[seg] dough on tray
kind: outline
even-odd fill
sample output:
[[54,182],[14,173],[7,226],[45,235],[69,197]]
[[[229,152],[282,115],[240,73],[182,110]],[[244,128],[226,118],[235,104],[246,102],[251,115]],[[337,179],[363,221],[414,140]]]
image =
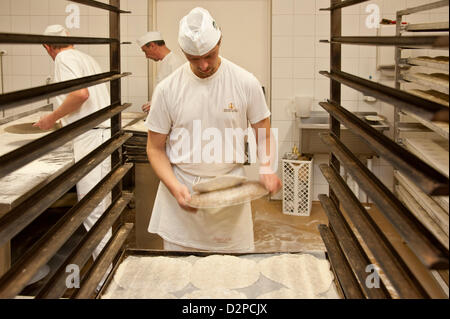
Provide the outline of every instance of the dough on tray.
[[313,294],[309,291],[304,290],[302,291],[298,291],[286,288],[280,288],[282,289],[275,290],[261,295],[256,298],[259,299],[319,299],[321,298]]
[[191,292],[184,295],[181,299],[247,299],[246,295],[242,293],[237,291],[224,288],[213,288],[215,289],[196,290]]
[[191,277],[191,281],[194,286],[200,289],[208,289],[221,288],[236,289],[250,286],[258,280],[260,273],[256,262],[248,259],[225,255],[211,255],[197,260],[193,266]]
[[285,254],[261,260],[258,264],[263,275],[270,279],[296,291],[306,296],[313,296],[327,291],[332,283],[333,277],[328,261],[319,259],[312,255],[308,254],[295,255],[293,254]]
[[189,284],[192,266],[192,264],[179,258],[161,257],[140,257],[130,256],[120,265],[114,277],[114,279],[119,286],[126,289],[138,289],[147,288],[151,290],[166,292],[172,292],[180,290]]
[[247,181],[247,177],[243,176],[227,175],[222,175],[211,179],[203,181],[193,185],[193,190],[200,193],[213,191],[217,190],[224,189],[235,186],[241,184],[246,181]]

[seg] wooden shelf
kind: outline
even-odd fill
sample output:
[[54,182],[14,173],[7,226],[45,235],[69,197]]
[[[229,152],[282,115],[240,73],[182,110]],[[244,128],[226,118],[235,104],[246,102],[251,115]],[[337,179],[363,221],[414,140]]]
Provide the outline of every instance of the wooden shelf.
[[427,213],[431,218],[444,232],[448,237],[449,233],[449,216],[447,212],[437,203],[436,203],[434,199],[423,192],[412,182],[399,171],[395,170],[394,175],[397,180],[402,187],[408,192]]
[[449,154],[448,141],[428,139],[424,138],[402,138],[403,142],[408,150],[413,153],[434,168],[443,174],[448,178],[449,176]]
[[398,185],[395,188],[400,200],[401,200],[415,216],[448,250],[449,248],[449,238],[439,226],[436,222],[434,222],[431,218],[423,209],[417,202],[412,195],[407,192],[402,186]]
[[441,56],[435,57],[431,57],[422,56],[413,58],[411,57],[406,59],[406,62],[411,65],[416,66],[422,66],[442,71],[449,72],[449,57]]
[[449,123],[445,122],[432,121],[428,121],[414,114],[409,112],[405,112],[406,114],[415,120],[419,121],[418,122],[434,132],[444,138],[448,141],[449,139]]
[[409,72],[402,74],[402,78],[407,81],[435,90],[448,95],[449,93],[449,74],[437,73],[428,74],[424,73],[413,73]]
[[449,29],[449,23],[448,21],[446,22],[437,22],[427,23],[409,24],[404,27],[404,31],[411,32],[435,32],[448,31]]

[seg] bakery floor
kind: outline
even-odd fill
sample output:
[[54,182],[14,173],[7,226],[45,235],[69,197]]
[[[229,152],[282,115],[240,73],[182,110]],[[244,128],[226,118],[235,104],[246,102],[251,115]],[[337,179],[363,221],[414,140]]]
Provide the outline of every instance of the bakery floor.
[[[319,224],[327,224],[327,218],[319,202],[313,202],[310,216],[293,216],[282,214],[282,201],[276,200],[259,199],[252,202],[252,212],[254,224],[255,252],[273,252],[296,251],[326,250],[317,228]],[[134,230],[128,238],[128,247],[133,248],[140,248],[136,243]],[[144,248],[149,249],[162,249],[162,241],[157,240]],[[127,219],[130,222],[134,222],[134,210],[130,210]]]

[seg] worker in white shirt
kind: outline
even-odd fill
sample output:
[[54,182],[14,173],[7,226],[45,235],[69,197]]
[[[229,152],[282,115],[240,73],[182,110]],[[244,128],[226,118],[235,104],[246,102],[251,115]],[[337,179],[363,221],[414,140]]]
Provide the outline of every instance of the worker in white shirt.
[[[185,62],[182,58],[172,51],[166,46],[165,42],[162,37],[160,32],[156,31],[151,31],[153,32],[148,32],[137,40],[137,44],[145,54],[147,58],[159,63],[158,64],[158,69],[156,77],[156,85],[160,82]],[[142,105],[142,110],[148,114],[151,104],[151,102]]]
[[[53,112],[44,116],[33,125],[44,130],[52,128],[57,121],[61,122],[62,126],[68,125],[101,109],[110,105],[111,103],[107,85],[103,83],[74,91],[68,94],[56,96],[57,107]],[[73,45],[44,44],[45,49],[55,63],[54,82],[66,81],[102,73],[100,66],[92,57],[80,51],[75,49]],[[73,148],[74,158],[76,162],[98,147],[110,137],[110,120],[107,120],[97,127],[78,136],[73,139]],[[111,168],[111,161],[109,157],[92,170],[76,184],[78,201],[82,199],[99,181],[108,174]],[[111,203],[111,193],[92,211],[84,222],[84,226],[88,231],[96,222]],[[62,25],[51,25],[46,28],[44,35],[63,36],[69,36],[67,31]],[[92,254],[95,260],[111,237],[112,233],[110,229]]]
[[[202,8],[195,8],[180,21],[178,42],[189,63],[185,64],[176,70],[157,86],[153,95],[153,104],[146,121],[148,129],[147,152],[149,161],[161,181],[156,196],[148,231],[159,234],[164,239],[164,250],[201,250],[246,252],[254,250],[254,237],[250,202],[211,211],[201,209],[195,210],[188,205],[193,183],[203,181],[225,174],[243,176],[245,174],[242,162],[224,160],[228,152],[236,153],[244,149],[244,139],[236,141],[236,147],[222,140],[228,129],[247,131],[248,121],[254,129],[265,129],[266,133],[258,144],[258,154],[270,143],[275,143],[270,135],[270,115],[261,85],[254,75],[219,55],[219,51],[222,39],[221,32],[208,11]],[[212,142],[204,140],[207,127],[220,137],[225,150],[219,160],[213,162],[205,161],[201,154],[205,154],[205,147]],[[260,182],[273,194],[281,189],[281,182],[272,166],[274,161],[260,164]],[[197,144],[195,135],[200,136],[201,141]],[[199,124],[203,132],[198,132]],[[202,160],[194,160],[200,156]]]

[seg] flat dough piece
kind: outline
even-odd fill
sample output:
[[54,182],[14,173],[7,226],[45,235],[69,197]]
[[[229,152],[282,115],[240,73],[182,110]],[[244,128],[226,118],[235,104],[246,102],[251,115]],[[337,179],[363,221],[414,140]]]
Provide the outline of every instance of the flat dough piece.
[[211,255],[197,260],[193,266],[191,277],[191,281],[194,286],[200,289],[210,289],[221,288],[236,289],[250,286],[258,280],[260,275],[257,263],[252,260],[225,255]]
[[308,291],[298,291],[286,288],[280,288],[282,289],[272,291],[261,295],[256,298],[259,299],[317,299],[320,297],[318,297],[310,292],[312,291],[306,292]]
[[189,206],[197,208],[218,208],[242,204],[262,197],[268,194],[268,192],[263,185],[258,182],[252,181],[247,181],[238,186],[204,193],[194,193],[191,197],[191,201],[187,203]]
[[247,181],[247,177],[243,176],[227,175],[223,175],[204,181],[202,181],[192,186],[194,191],[200,193],[208,192],[217,190],[229,188],[243,183],[243,182]]
[[149,288],[149,291],[154,290],[159,290],[165,292],[172,292],[180,290],[189,284],[192,266],[192,264],[177,258],[161,257],[141,257],[129,256],[119,267],[114,277],[114,279],[121,288],[128,289],[144,289]]
[[214,289],[197,290],[186,294],[180,299],[247,299],[247,296],[243,293],[233,290],[220,288],[216,288]]
[[35,123],[22,123],[20,124],[11,125],[9,126],[4,128],[4,131],[9,133],[18,134],[40,134],[45,133],[56,130],[56,129],[60,128],[60,125],[56,125],[50,129],[46,130],[42,130],[38,127],[34,127],[33,124]]
[[324,292],[328,290],[332,282],[333,278],[328,261],[319,259],[309,254],[296,255],[286,254],[268,258],[262,260],[258,263],[261,273],[268,278],[287,287],[302,293],[306,296],[316,295]]
[[431,101],[447,106],[449,106],[449,99],[448,95],[442,93],[434,90],[427,90],[427,91],[416,89],[406,90],[410,93],[418,96]]
[[172,294],[156,289],[151,290],[151,287],[142,287],[135,289],[131,288],[127,289],[111,289],[106,292],[100,299],[177,299],[177,297]]

